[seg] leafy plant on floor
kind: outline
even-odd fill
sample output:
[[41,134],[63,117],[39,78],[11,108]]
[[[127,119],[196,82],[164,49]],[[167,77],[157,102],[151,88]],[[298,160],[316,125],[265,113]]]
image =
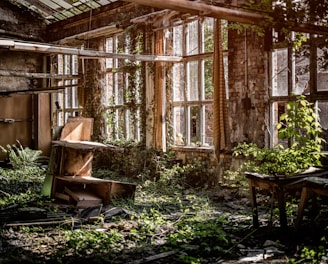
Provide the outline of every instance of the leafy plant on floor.
[[21,143],[17,141],[18,145],[7,145],[5,149],[2,145],[0,148],[7,156],[9,160],[9,162],[13,167],[15,169],[24,169],[29,167],[33,167],[38,165],[38,159],[39,159],[42,152],[43,151],[37,150],[33,150],[27,147],[23,147]]
[[305,99],[305,96],[298,96],[296,100],[286,104],[286,113],[280,116],[280,121],[277,126],[278,136],[280,140],[288,141],[289,145],[287,148],[282,144],[278,144],[272,148],[260,148],[254,143],[240,143],[233,150],[234,156],[242,155],[248,159],[243,165],[243,169],[260,173],[275,175],[290,175],[313,166],[321,165],[321,151],[323,140],[320,136],[322,129],[318,119],[319,118],[313,105]]

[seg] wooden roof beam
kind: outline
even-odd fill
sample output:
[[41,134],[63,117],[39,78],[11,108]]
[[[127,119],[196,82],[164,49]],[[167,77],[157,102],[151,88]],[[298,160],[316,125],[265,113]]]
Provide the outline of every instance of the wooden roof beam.
[[77,55],[81,58],[90,59],[109,58],[126,59],[134,61],[150,61],[177,62],[181,62],[184,58],[177,56],[164,56],[136,54],[128,54],[110,53],[94,50],[87,50],[75,48],[66,47],[57,45],[45,44],[37,43],[21,42],[13,40],[4,39],[0,39],[0,47],[4,47],[14,51],[23,51],[40,53],[47,54],[56,54]]
[[[127,0],[125,1],[147,6],[164,9],[169,9],[178,11],[184,13],[194,14],[195,15],[211,17],[228,20],[228,21],[247,24],[262,25],[267,21],[268,21],[268,17],[258,13],[228,8],[211,5],[196,1],[184,0],[151,0],[153,1],[145,0]],[[328,27],[310,24],[296,24],[292,22],[290,23],[286,20],[286,27],[293,31],[300,32],[316,34],[324,35],[328,35]]]

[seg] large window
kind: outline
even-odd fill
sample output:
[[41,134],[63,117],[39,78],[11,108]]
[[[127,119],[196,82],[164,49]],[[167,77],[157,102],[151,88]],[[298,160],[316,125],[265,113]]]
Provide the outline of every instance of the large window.
[[78,81],[77,77],[78,71],[78,59],[76,55],[57,55],[55,59],[56,63],[52,63],[53,67],[52,71],[62,75],[66,75],[63,80],[56,81],[56,85],[63,88],[63,92],[55,93],[53,96],[53,124],[57,126],[63,126],[65,123],[68,117],[80,116],[83,108],[79,105],[78,98]]
[[[141,63],[137,61],[131,61],[115,57],[106,59],[106,82],[105,84],[106,90],[103,103],[106,109],[107,133],[109,140],[119,140],[123,139],[128,140],[135,140],[139,141],[141,137],[140,132],[140,123],[141,115],[140,111],[141,105],[141,86],[142,82],[141,77]],[[131,40],[130,36],[125,34],[120,34],[106,39],[106,52],[117,54],[122,53],[127,54],[131,54],[134,46],[139,44]]]
[[[292,34],[292,38],[303,39],[302,45],[295,47],[288,46],[284,47],[279,42],[277,47],[272,50],[271,57],[271,136],[271,146],[281,143],[286,145],[289,142],[283,142],[278,139],[277,132],[275,127],[281,115],[286,111],[285,107],[288,101],[294,100],[296,95],[305,95],[308,101],[311,101],[319,110],[318,114],[323,130],[322,137],[328,141],[328,117],[327,113],[328,105],[328,66],[327,62],[328,56],[328,45],[321,36],[312,37],[304,34]],[[327,149],[326,143],[323,148]]]
[[167,131],[170,136],[168,138],[170,144],[180,146],[213,146],[213,140],[212,118],[213,108],[213,93],[212,76],[213,54],[213,32],[214,20],[210,17],[205,19],[193,21],[170,28],[165,30],[164,39],[166,55],[178,55],[184,57],[184,61],[180,63],[175,63],[171,65],[167,65],[167,73],[166,84],[167,90],[170,95],[168,104],[171,111],[167,117]]

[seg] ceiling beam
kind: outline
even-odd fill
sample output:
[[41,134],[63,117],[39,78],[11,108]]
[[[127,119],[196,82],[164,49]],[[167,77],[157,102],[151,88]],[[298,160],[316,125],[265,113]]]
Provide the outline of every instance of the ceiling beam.
[[145,0],[127,0],[125,1],[136,3],[142,5],[149,6],[157,8],[175,10],[184,13],[188,13],[201,16],[213,17],[228,20],[234,22],[244,23],[249,24],[258,24],[263,22],[264,16],[260,14],[248,12],[240,10],[222,7],[211,5],[205,4],[197,1],[181,0],[151,0],[153,1]]
[[80,77],[77,75],[69,75],[57,74],[39,73],[32,73],[20,71],[4,70],[0,70],[0,76],[7,77],[22,77],[34,79],[39,79],[37,78],[45,79],[49,78],[50,79],[77,79]]
[[[270,24],[269,20],[268,15],[264,16],[260,12],[258,13],[235,9],[222,7],[211,5],[196,1],[184,0],[140,0],[126,0],[126,1],[142,5],[149,6],[157,8],[175,10],[184,13],[188,13],[196,15],[203,16],[211,17],[228,20],[228,21],[233,22],[249,24],[258,25],[260,26],[266,23]],[[294,24],[296,23],[286,21],[285,26],[293,31],[300,32],[325,35],[328,35],[328,26],[321,26],[310,24]],[[271,21],[273,18],[271,16]],[[274,27],[274,24],[271,26]]]
[[4,39],[0,39],[0,47],[7,48],[12,51],[31,52],[47,54],[56,54],[77,55],[81,58],[91,59],[108,58],[127,59],[133,61],[148,61],[152,62],[156,61],[169,62],[180,62],[184,59],[179,56],[159,56],[153,55],[133,54],[129,54],[109,53],[96,50],[88,50],[68,47],[56,45],[36,43],[21,42],[14,40]]

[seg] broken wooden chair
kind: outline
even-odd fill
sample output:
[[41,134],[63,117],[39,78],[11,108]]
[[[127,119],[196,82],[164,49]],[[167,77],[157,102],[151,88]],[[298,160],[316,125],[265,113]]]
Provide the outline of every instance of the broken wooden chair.
[[60,140],[56,140],[52,142],[52,148],[55,149],[52,159],[52,174],[53,172],[51,191],[51,197],[65,201],[70,204],[74,204],[78,207],[85,207],[96,206],[100,204],[107,205],[114,199],[129,198],[134,198],[136,185],[130,183],[101,179],[92,176],[92,163],[94,151],[107,149],[108,145],[91,141],[93,122],[93,118],[74,117],[69,118],[62,130]]

